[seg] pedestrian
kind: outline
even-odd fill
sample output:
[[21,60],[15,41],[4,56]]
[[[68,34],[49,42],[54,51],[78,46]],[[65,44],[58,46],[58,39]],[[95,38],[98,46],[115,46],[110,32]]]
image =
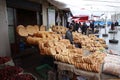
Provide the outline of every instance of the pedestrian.
[[87,26],[85,22],[84,22],[81,28],[82,32],[82,34],[85,34],[86,36]]
[[116,20],[115,25],[116,26],[120,25],[119,24]]
[[71,26],[72,25],[73,26],[73,30],[75,33],[76,29],[76,24],[74,20],[71,21],[73,22],[69,25]]
[[114,30],[115,25],[112,21],[111,26],[111,30]]
[[90,24],[90,28],[92,29],[92,33],[94,33],[94,22],[93,20]]
[[66,31],[65,38],[66,39],[68,39],[72,45],[73,43],[73,37],[72,33],[73,29],[73,25],[70,25],[68,29],[68,31]]

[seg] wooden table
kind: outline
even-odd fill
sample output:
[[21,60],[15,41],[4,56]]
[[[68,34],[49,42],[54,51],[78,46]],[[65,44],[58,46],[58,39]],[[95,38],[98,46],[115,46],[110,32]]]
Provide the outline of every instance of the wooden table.
[[[101,80],[101,72],[98,73],[92,72],[87,71],[75,68],[75,66],[70,64],[65,63],[57,61],[56,61],[53,63],[57,64],[58,72],[58,76],[59,80],[61,79],[61,77],[62,71],[66,71],[64,70],[69,71],[73,73],[74,74],[70,76],[73,77],[76,75],[79,75],[87,78],[87,80]],[[74,79],[73,79],[71,80],[76,80]]]

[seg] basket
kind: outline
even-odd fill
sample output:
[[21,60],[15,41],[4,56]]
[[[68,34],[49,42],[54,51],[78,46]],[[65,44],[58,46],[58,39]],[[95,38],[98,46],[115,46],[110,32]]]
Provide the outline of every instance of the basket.
[[52,66],[51,68],[48,64],[43,64],[45,65],[38,66],[36,69],[37,72],[40,76],[41,77],[46,80],[48,79],[48,71],[52,70]]
[[31,73],[26,72],[22,74],[28,74],[30,75],[35,79],[33,80],[37,80],[37,77]]

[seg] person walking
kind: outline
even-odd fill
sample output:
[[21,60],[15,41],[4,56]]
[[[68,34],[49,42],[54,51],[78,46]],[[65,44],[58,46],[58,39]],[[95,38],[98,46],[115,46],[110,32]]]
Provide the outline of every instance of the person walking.
[[87,26],[85,22],[84,22],[81,28],[82,30],[82,34],[85,34],[86,36]]
[[111,30],[114,30],[114,27],[115,25],[112,21],[111,26]]
[[90,28],[92,29],[92,33],[94,33],[94,22],[93,20],[90,24]]
[[116,20],[115,25],[116,26],[120,25],[119,24]]

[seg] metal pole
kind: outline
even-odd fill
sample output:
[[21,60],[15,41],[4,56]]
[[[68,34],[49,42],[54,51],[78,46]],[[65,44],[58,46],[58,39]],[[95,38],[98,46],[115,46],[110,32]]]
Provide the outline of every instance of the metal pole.
[[107,22],[107,15],[105,18],[106,23],[105,28],[105,34],[106,34]]
[[[115,31],[114,31],[113,36],[113,40],[115,40]],[[115,14],[115,22],[117,20],[116,15],[116,11]],[[114,24],[114,30],[116,29],[115,26],[116,27]]]

